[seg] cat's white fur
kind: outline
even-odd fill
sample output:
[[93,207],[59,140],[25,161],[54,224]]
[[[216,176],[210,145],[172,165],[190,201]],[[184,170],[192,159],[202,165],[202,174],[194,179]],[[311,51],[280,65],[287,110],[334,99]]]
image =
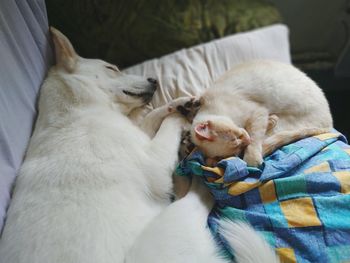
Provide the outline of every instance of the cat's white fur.
[[266,138],[266,132],[268,125],[268,118],[272,113],[279,118],[269,135],[271,139],[267,142],[272,145],[278,139],[282,138],[278,136],[271,136],[280,134],[284,138],[302,137],[307,135],[329,131],[333,127],[332,118],[328,103],[322,91],[314,82],[298,69],[291,65],[273,61],[253,61],[242,64],[234,68],[222,77],[209,89],[205,91],[201,98],[201,107],[194,119],[192,129],[192,139],[195,144],[213,154],[224,150],[225,145],[212,143],[208,141],[199,140],[194,132],[197,124],[209,122],[221,122],[225,119],[228,124],[235,126],[235,129],[245,128],[250,136],[250,143],[245,150],[244,159],[249,165],[256,166],[262,162],[262,146]]

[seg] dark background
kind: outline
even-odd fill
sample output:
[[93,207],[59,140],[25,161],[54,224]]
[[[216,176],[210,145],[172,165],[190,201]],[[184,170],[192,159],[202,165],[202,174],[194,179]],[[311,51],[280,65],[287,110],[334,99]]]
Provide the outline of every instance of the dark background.
[[346,77],[336,77],[333,70],[322,70],[318,71],[308,71],[307,73],[311,78],[315,80],[324,91],[329,102],[334,122],[334,127],[339,131],[343,133],[346,137],[350,139],[350,123],[349,119],[350,109],[350,78]]
[[347,116],[350,112],[350,0],[205,0],[76,0],[72,1],[56,0],[46,0],[49,22],[65,33],[73,43],[80,55],[87,57],[98,57],[116,64],[122,68],[181,49],[228,35],[253,29],[276,23],[286,23],[290,30],[290,43],[293,64],[305,72],[318,83],[325,93],[329,101],[334,120],[334,127],[350,138],[350,123]]
[[318,83],[325,93],[329,101],[334,120],[334,127],[345,135],[350,139],[350,123],[348,116],[350,113],[350,20],[350,0],[286,0],[282,1],[278,0],[271,0],[277,7],[282,17],[283,22],[289,26],[290,30],[290,40],[293,64],[294,64],[305,72],[314,80]]

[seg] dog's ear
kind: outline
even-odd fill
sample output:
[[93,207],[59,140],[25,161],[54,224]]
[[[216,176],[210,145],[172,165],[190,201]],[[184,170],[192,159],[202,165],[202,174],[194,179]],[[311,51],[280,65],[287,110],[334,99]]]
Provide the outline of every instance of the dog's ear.
[[71,43],[65,35],[64,35],[58,30],[53,27],[49,27],[52,35],[55,50],[56,60],[56,64],[59,66],[63,67],[67,72],[71,73],[75,70],[77,62],[78,56],[75,51]]
[[202,123],[199,123],[195,125],[194,129],[196,137],[200,140],[214,141],[215,137],[216,136],[212,133],[211,128],[210,122],[206,122]]

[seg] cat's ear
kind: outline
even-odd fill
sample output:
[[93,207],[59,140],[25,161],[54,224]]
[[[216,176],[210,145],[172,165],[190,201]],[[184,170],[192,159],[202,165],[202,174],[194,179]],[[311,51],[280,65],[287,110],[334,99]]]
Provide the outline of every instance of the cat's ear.
[[53,27],[49,27],[51,32],[55,50],[56,60],[56,64],[61,67],[65,69],[67,72],[71,73],[75,70],[78,58],[78,56],[75,51],[71,43],[65,35],[64,35],[58,30]]
[[207,122],[199,123],[195,125],[194,130],[197,138],[200,140],[214,141],[215,137],[215,133],[214,135],[211,129],[211,125],[209,121]]

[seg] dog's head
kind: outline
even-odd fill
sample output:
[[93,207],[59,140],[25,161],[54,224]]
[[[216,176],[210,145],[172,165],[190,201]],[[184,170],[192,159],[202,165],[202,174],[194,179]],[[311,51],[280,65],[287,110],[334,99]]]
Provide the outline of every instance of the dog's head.
[[124,74],[114,65],[98,59],[86,59],[78,56],[68,38],[56,29],[51,27],[51,31],[55,48],[56,60],[55,71],[65,80],[65,86],[72,89],[73,96],[76,96],[75,101],[87,103],[112,103],[118,106],[123,113],[128,114],[131,110],[144,105],[151,100],[158,85],[157,80],[150,78],[145,78],[137,76]]

